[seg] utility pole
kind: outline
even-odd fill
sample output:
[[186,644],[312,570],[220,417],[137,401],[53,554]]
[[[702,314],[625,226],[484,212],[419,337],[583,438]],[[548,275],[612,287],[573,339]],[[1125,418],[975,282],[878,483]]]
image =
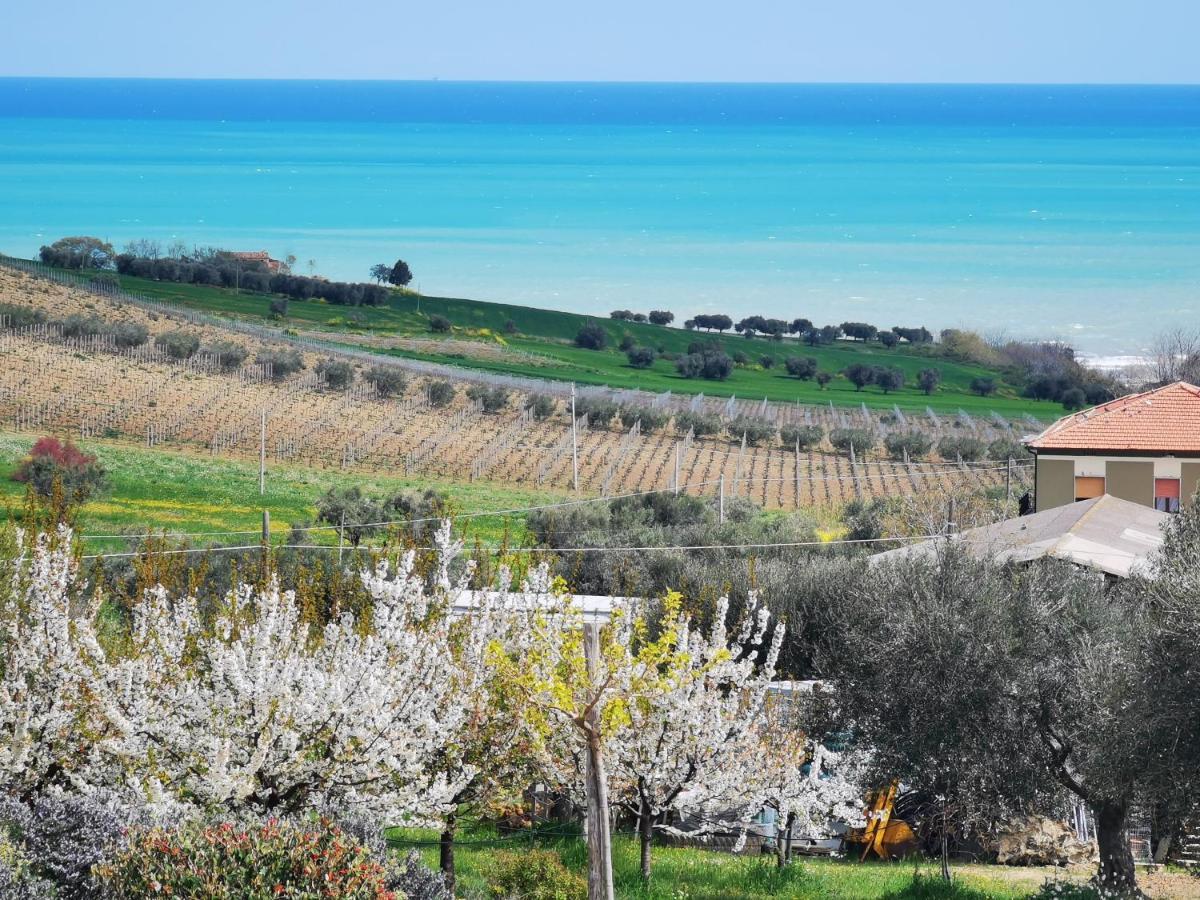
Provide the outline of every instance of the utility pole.
[[266,432],[266,408],[264,407],[261,412],[260,443],[260,476],[259,480],[260,496],[264,495],[265,491],[265,454]]
[[718,513],[719,524],[723,524],[725,520],[725,482],[724,475],[722,472],[719,478]]
[[576,417],[576,404],[575,383],[571,384],[571,420],[572,454],[573,488],[577,493],[579,489],[579,478]]

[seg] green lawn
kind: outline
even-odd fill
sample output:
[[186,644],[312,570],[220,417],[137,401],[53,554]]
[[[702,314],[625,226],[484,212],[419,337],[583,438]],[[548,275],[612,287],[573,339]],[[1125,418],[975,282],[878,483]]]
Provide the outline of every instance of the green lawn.
[[[945,358],[933,347],[904,347],[888,350],[879,345],[841,341],[831,347],[809,348],[791,337],[781,342],[760,338],[749,340],[732,333],[722,336],[515,305],[453,298],[425,297],[397,292],[389,306],[352,308],[331,305],[319,300],[290,301],[287,325],[298,330],[330,330],[332,338],[352,345],[359,334],[439,338],[445,351],[387,351],[394,354],[505,373],[599,385],[681,393],[824,404],[854,405],[922,411],[928,406],[943,412],[999,413],[1009,416],[1031,415],[1050,420],[1062,414],[1058,406],[1021,398],[992,371]],[[633,369],[616,346],[626,332],[638,343],[669,352],[682,352],[695,340],[719,340],[730,354],[742,350],[752,360],[724,382],[682,379],[668,360],[658,360],[650,370]],[[174,302],[211,313],[253,319],[267,318],[270,295],[207,286],[175,284],[121,275],[122,286],[129,292]],[[897,366],[906,373],[906,387],[887,396],[872,386],[858,393],[844,377],[836,377],[827,390],[787,376],[782,363],[791,355],[817,357],[821,369],[836,374],[855,362]],[[610,335],[610,347],[602,351],[582,350],[571,344],[582,323],[597,321]],[[509,359],[478,359],[464,353],[464,341],[502,343],[524,352]],[[916,372],[929,366],[940,370],[944,379],[938,391],[928,398],[916,386]],[[992,375],[1000,387],[996,395],[982,399],[968,390],[972,378]],[[440,338],[429,330],[430,316],[443,315],[455,326],[453,334]],[[776,358],[776,368],[764,369],[758,361],[764,354]],[[502,331],[506,322],[514,321],[520,333],[506,337]]]
[[[292,522],[313,521],[315,500],[331,486],[358,485],[371,496],[390,496],[403,490],[433,487],[449,495],[456,511],[465,512],[523,507],[563,496],[553,491],[515,488],[486,482],[460,483],[417,478],[374,476],[272,464],[268,469],[265,497],[258,494],[258,463],[213,458],[208,455],[137,448],[102,442],[82,442],[84,448],[97,454],[109,474],[109,489],[84,506],[79,524],[84,535],[112,534],[148,528],[187,532],[252,530],[260,527],[262,508],[270,509],[273,533],[283,538]],[[10,479],[11,471],[32,445],[36,436],[0,433],[0,501],[11,514],[20,510],[25,486]],[[523,535],[523,518],[488,516],[462,520],[461,531],[466,538],[492,542],[503,538],[507,526],[515,538]],[[115,551],[125,544],[121,539],[88,541],[88,550]],[[241,540],[233,535],[218,538],[222,543]]]
[[[628,836],[614,839],[614,883],[617,897],[635,900],[765,900],[772,897],[799,900],[982,900],[989,898],[1023,898],[1039,888],[1052,871],[984,865],[955,865],[956,887],[947,891],[939,881],[934,863],[867,863],[819,858],[802,858],[781,872],[771,857],[749,857],[695,848],[655,847],[653,854],[653,876],[649,887],[640,882],[637,840]],[[581,873],[586,871],[586,847],[579,838],[542,838],[534,842],[522,836],[499,838],[494,830],[483,827],[462,833],[456,855],[457,895],[468,898],[487,897],[488,871],[496,862],[497,853],[516,852],[535,846],[557,852],[567,867]],[[434,832],[406,828],[391,834],[396,847],[418,846],[427,865],[439,865]]]

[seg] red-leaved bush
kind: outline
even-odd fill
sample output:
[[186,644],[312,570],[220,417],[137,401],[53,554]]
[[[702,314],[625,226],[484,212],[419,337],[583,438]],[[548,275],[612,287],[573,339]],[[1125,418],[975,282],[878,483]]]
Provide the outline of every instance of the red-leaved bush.
[[56,437],[48,436],[39,439],[32,447],[29,455],[13,473],[12,478],[17,481],[30,484],[39,494],[48,497],[53,493],[55,482],[59,483],[65,499],[72,502],[82,502],[102,487],[105,481],[105,473],[96,456],[83,451],[68,440],[65,444]]
[[175,828],[154,828],[138,833],[117,859],[96,869],[107,899],[122,900],[151,897],[187,898],[216,900],[400,900],[386,885],[386,868],[366,847],[325,819],[313,822],[270,821],[255,823],[185,824]]

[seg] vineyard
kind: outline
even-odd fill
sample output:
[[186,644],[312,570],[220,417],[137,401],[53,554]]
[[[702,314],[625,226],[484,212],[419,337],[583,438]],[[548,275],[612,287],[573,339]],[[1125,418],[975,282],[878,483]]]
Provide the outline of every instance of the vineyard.
[[[591,496],[663,489],[748,498],[766,507],[828,506],[859,498],[926,491],[939,485],[975,489],[1020,486],[1028,465],[993,454],[990,460],[939,457],[935,451],[945,438],[969,439],[976,446],[1013,447],[1023,434],[1043,427],[1038,421],[959,415],[781,404],[766,401],[582,388],[573,396],[568,385],[384,356],[301,337],[268,326],[229,322],[46,272],[24,271],[10,264],[0,268],[0,300],[10,312],[0,316],[0,428],[137,442],[143,446],[198,449],[216,456],[247,457],[341,470],[421,475],[578,490]],[[894,460],[882,449],[889,435],[925,435],[927,452]],[[145,328],[143,343],[125,346],[110,330],[73,328],[64,318]],[[404,388],[382,395],[374,377],[380,366],[396,370],[404,377]],[[159,338],[182,331],[195,336],[196,349],[183,359]],[[335,388],[319,366],[330,359],[351,364],[353,375]],[[290,374],[272,370],[271,353],[299,351],[301,367]],[[804,426],[821,429],[811,446],[785,442],[783,435]],[[849,447],[835,451],[829,437],[839,431],[858,435]],[[228,348],[240,347],[245,359],[231,367]],[[717,423],[698,435],[687,421]],[[18,309],[39,312],[34,321],[11,314]]]

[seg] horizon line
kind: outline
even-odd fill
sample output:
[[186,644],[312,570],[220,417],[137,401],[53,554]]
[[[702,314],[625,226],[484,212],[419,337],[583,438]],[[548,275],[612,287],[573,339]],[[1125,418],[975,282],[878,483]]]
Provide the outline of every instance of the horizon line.
[[230,82],[386,84],[516,85],[663,86],[873,87],[1181,87],[1200,87],[1200,82],[1140,81],[1095,82],[1079,81],[952,81],[918,80],[908,81],[840,80],[818,81],[805,80],[791,81],[636,79],[596,79],[444,78],[436,76],[401,78],[292,76],[129,75],[102,74],[92,75],[0,74],[0,81],[32,80],[49,81],[117,81]]

